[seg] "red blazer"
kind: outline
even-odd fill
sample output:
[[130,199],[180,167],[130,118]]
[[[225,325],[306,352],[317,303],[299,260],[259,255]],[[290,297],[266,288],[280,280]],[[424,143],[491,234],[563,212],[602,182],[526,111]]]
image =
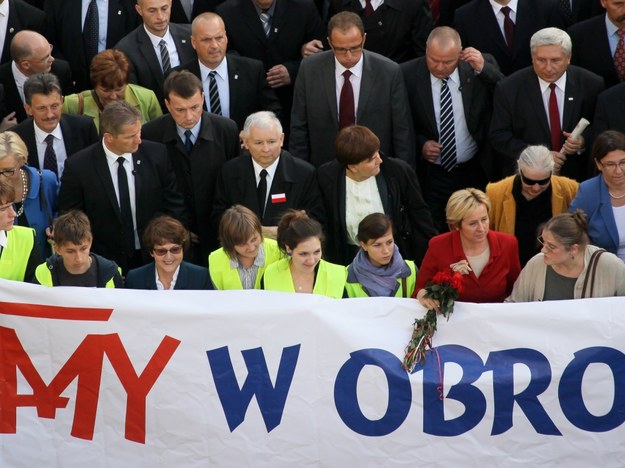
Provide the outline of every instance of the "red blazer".
[[[517,239],[513,235],[490,230],[487,235],[490,248],[490,257],[479,278],[472,272],[464,276],[464,288],[458,299],[463,302],[490,303],[502,302],[511,293],[513,285],[521,270],[519,258]],[[438,272],[461,260],[466,260],[466,256],[462,248],[459,231],[452,231],[432,238],[417,277],[416,291],[425,287],[427,282]]]

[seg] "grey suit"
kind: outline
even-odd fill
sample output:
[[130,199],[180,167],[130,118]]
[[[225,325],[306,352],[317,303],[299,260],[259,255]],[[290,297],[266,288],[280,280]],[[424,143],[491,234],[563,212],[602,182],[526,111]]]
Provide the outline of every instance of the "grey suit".
[[[291,122],[290,151],[293,155],[305,159],[317,167],[324,163],[334,159],[334,144],[338,129],[338,115],[335,78],[335,59],[332,51],[325,51],[302,60],[295,86]],[[376,53],[364,51],[362,56],[364,61],[356,119],[356,123],[368,127],[380,138],[382,152],[389,156],[397,157],[409,162],[411,166],[415,166],[414,146],[410,113],[402,74],[398,64]]]
[[[115,48],[123,52],[132,64],[131,83],[138,84],[154,91],[164,112],[168,112],[164,103],[163,87],[164,77],[159,59],[142,24],[118,42]],[[169,30],[174,40],[179,57],[180,65],[193,60],[196,56],[190,40],[191,28],[190,24],[179,24],[169,23]]]

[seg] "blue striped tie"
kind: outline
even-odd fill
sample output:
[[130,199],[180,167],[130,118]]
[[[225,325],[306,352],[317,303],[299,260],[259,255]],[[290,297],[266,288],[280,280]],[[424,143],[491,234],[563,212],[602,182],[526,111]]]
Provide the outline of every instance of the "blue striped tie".
[[439,142],[442,146],[440,157],[442,167],[449,172],[457,165],[453,107],[451,95],[448,85],[449,77],[442,79],[440,99],[440,129]]
[[210,111],[215,114],[220,115],[222,114],[219,93],[215,76],[216,72],[212,70],[209,74],[209,95]]

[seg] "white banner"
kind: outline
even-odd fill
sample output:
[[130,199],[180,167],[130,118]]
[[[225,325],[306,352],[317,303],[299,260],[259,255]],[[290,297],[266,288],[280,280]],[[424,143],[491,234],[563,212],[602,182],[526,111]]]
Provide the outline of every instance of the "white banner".
[[378,298],[334,300],[319,296],[258,291],[204,292],[166,292],[42,287],[0,280],[0,467],[65,467],[348,466],[622,466],[625,454],[625,298],[500,305],[459,304],[448,323],[441,319],[435,339],[436,353],[429,353],[426,365],[409,375],[399,368],[414,318],[425,312],[415,300]]

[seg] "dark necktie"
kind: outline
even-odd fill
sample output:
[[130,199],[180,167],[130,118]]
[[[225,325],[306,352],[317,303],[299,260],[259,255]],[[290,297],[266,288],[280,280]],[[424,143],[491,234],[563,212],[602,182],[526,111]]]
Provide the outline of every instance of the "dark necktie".
[[450,171],[456,166],[457,162],[456,153],[455,130],[454,122],[453,105],[451,94],[448,84],[449,77],[442,79],[440,98],[440,131],[439,142],[442,147],[440,155],[441,161],[441,165],[445,170]]
[[267,10],[263,10],[260,14],[260,18],[265,35],[267,37],[269,36],[271,27],[271,18]]
[[355,124],[355,107],[353,89],[349,78],[352,74],[352,72],[348,70],[343,72],[344,82],[340,93],[339,102],[339,130],[345,127]]
[[191,138],[192,134],[191,130],[187,129],[184,133],[185,137],[184,145],[188,154],[192,154],[191,153],[193,147],[193,144]]
[[260,180],[258,184],[257,191],[258,201],[260,210],[261,218],[264,216],[266,196],[267,196],[267,182],[266,178],[269,173],[263,168],[260,173]]
[[625,42],[624,44],[625,29],[621,28],[617,30],[619,38],[616,50],[614,56],[614,65],[618,76],[621,81],[625,81]]
[[88,7],[83,28],[83,42],[87,64],[90,64],[92,59],[98,52],[99,30],[99,26],[98,9],[96,0],[91,0]]
[[572,18],[571,4],[570,0],[559,0],[559,8],[562,16],[567,26],[572,24],[573,21]]
[[215,114],[221,115],[222,113],[218,88],[215,76],[216,72],[212,70],[209,74],[209,95],[210,111]]
[[501,7],[501,11],[504,15],[504,31],[506,43],[508,47],[509,52],[513,51],[514,33],[515,25],[512,20],[510,16],[511,10],[508,6]]
[[55,151],[53,146],[54,136],[50,134],[45,138],[46,146],[47,144],[44,155],[44,160],[43,169],[48,169],[54,172],[58,176],[58,165]]
[[562,135],[560,119],[560,114],[557,99],[555,83],[550,83],[549,112],[549,117],[551,136],[551,149],[554,151],[560,151],[562,144]]
[[122,236],[128,255],[133,255],[135,250],[134,227],[131,206],[127,173],[124,167],[125,158],[121,157],[117,158],[118,168],[118,179],[119,201],[123,232],[122,231]]
[[162,65],[163,75],[166,76],[169,72],[171,68],[171,64],[166,42],[162,39],[159,43],[160,52]]
[[364,16],[368,16],[372,14],[374,11],[373,7],[372,6],[371,0],[365,0],[364,15]]

